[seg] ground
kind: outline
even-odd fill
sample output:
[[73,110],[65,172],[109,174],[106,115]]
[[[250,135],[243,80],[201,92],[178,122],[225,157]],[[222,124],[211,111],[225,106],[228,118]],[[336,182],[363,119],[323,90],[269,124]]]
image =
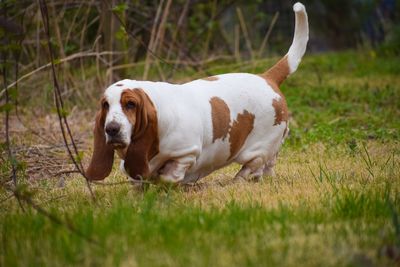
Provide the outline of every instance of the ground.
[[[291,114],[290,125],[291,132],[281,151],[276,168],[277,177],[266,177],[260,182],[247,182],[224,185],[240,167],[234,164],[218,171],[207,177],[194,187],[131,186],[116,168],[105,184],[91,184],[97,201],[93,202],[83,179],[77,174],[65,172],[73,168],[65,156],[55,115],[33,117],[27,112],[23,113],[20,120],[12,116],[12,142],[21,164],[21,191],[56,218],[61,220],[61,224],[44,216],[22,201],[21,207],[8,191],[0,191],[0,266],[233,266],[391,266],[400,264],[400,143],[400,66],[398,58],[381,56],[374,51],[350,52],[306,56],[296,73],[286,81],[281,91],[286,95]],[[87,163],[91,148],[94,110],[84,110],[78,107],[70,111],[70,122],[80,149],[84,151],[83,164]],[[249,63],[233,64],[214,64],[207,69],[214,74],[243,71],[260,72],[273,61],[266,60]],[[1,169],[2,175],[8,178],[9,165],[4,161]]]

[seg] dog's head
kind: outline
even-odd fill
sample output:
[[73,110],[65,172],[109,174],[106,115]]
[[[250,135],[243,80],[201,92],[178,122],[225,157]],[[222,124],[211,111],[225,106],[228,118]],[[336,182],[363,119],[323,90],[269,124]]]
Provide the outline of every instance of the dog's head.
[[[147,155],[157,130],[156,127],[156,113],[155,108],[148,96],[143,90],[138,88],[132,89],[124,89],[114,86],[110,86],[105,92],[100,102],[100,109],[97,113],[94,132],[94,148],[91,161],[86,173],[87,178],[91,180],[102,180],[110,174],[112,168],[115,149],[125,161],[125,166],[135,166],[141,170],[132,171],[132,167],[128,167],[128,173],[141,174],[147,170],[147,166],[140,167],[139,165],[147,164]],[[143,153],[143,158],[137,158]]]

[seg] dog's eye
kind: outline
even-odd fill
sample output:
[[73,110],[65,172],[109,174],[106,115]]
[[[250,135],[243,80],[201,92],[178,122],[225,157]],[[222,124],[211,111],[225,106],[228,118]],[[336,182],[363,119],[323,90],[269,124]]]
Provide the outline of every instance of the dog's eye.
[[127,108],[125,109],[133,109],[137,106],[136,105],[133,101],[129,101],[127,102],[125,107]]
[[105,100],[102,104],[102,106],[104,109],[108,109],[109,107],[109,103],[106,101]]

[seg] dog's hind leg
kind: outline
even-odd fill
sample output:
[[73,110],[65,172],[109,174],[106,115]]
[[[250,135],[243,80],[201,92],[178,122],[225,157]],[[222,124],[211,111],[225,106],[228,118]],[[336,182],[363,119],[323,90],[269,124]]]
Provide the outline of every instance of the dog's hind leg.
[[273,157],[273,158],[267,161],[264,167],[263,171],[263,175],[266,176],[274,177],[275,175],[274,166],[275,166],[278,153],[276,153]]
[[239,172],[235,175],[234,180],[235,181],[247,180],[248,177],[251,176],[256,179],[258,179],[262,176],[263,172],[263,170],[264,162],[262,157],[257,157],[244,164]]

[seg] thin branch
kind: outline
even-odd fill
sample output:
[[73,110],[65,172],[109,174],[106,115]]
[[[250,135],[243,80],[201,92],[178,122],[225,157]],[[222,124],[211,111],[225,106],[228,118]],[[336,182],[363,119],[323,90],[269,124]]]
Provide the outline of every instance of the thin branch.
[[161,10],[163,5],[164,0],[161,0],[161,1],[158,6],[156,14],[151,32],[150,40],[147,51],[143,76],[143,80],[146,80],[147,78],[151,62],[151,58],[150,55],[155,55],[155,50],[153,53],[153,50],[156,45],[155,46],[156,38],[156,34],[158,23],[159,18],[161,14]]
[[262,54],[269,39],[269,37],[276,22],[279,16],[279,12],[276,12],[273,17],[266,34],[259,49],[258,53],[258,57],[261,57]]
[[[64,111],[64,106],[60,88],[58,82],[55,69],[54,59],[53,55],[54,55],[50,40],[49,20],[47,7],[45,0],[39,0],[40,8],[43,22],[47,38],[47,42],[50,56],[52,73],[54,85],[54,91],[56,106],[59,122],[60,127],[65,145],[69,155],[76,168],[81,174],[85,178],[86,184],[88,188],[93,201],[95,201],[95,197],[91,188],[88,178],[86,177],[82,163],[78,161],[74,158],[79,156],[79,153],[71,131]],[[70,148],[65,131],[67,131],[68,136],[73,148],[75,155],[75,157]]]
[[[168,62],[167,62],[161,57],[156,54],[144,41],[137,37],[131,32],[128,29],[126,25],[123,20],[119,17],[117,13],[113,10],[113,15],[117,18],[121,25],[129,35],[132,39],[139,43],[141,46],[145,48],[147,52],[155,58],[168,65]],[[202,72],[209,76],[211,75],[208,71],[203,69],[200,66],[194,65],[192,67],[195,71],[200,72]],[[175,64],[172,68],[171,72],[168,76],[167,78],[168,80],[172,76],[176,69],[180,68],[183,65]],[[184,51],[185,56],[191,60],[193,61],[197,61],[196,59],[192,57],[190,53],[186,51]],[[109,3],[105,0],[103,0],[107,5],[111,8]],[[178,43],[173,44],[181,47]],[[234,0],[230,3],[232,3],[237,0]]]
[[[9,160],[12,168],[12,180],[15,187],[17,186],[17,182],[16,169],[14,157],[10,145],[9,121],[9,117],[10,109],[6,108],[5,127],[6,143],[6,147],[8,155]],[[6,106],[7,107],[9,103],[9,94],[7,86],[7,71],[6,66],[7,66],[6,62],[7,58],[7,52],[3,50],[2,53],[3,66],[2,71],[4,87],[5,87],[5,92]],[[4,44],[8,44],[9,40],[7,39],[7,35],[5,34],[3,38]],[[5,14],[5,18],[6,16],[6,12],[4,12]],[[4,9],[7,7],[3,7]]]
[[[173,34],[172,40],[172,44],[169,48],[166,56],[167,60],[170,59],[170,56],[178,35],[179,31],[180,30],[182,26],[188,11],[191,0],[186,0],[185,4],[182,11],[177,23],[177,25]],[[180,53],[180,49],[177,54],[178,59],[179,59]]]
[[237,63],[241,61],[240,52],[240,29],[239,25],[235,25],[234,28],[234,55]]
[[[115,54],[123,54],[126,52],[114,52],[110,51],[96,52],[85,51],[83,52],[79,52],[58,60],[55,61],[57,62],[53,62],[54,65],[58,65],[78,58],[89,57],[98,57],[106,55]],[[17,80],[9,85],[0,92],[0,98],[2,97],[5,92],[5,90],[11,88],[17,84],[18,83],[43,70],[52,66],[52,62],[50,62],[22,76]]]
[[245,36],[246,45],[248,49],[252,60],[254,59],[254,51],[253,51],[249,35],[247,28],[246,23],[244,19],[243,14],[240,8],[238,6],[236,9],[240,24],[241,27],[243,32],[244,38]]
[[[209,43],[210,43],[214,28],[212,23],[210,23],[210,26],[207,33],[204,44],[202,56],[203,59],[207,57],[208,55],[209,47]],[[212,4],[211,16],[214,17],[215,17],[217,1],[215,0],[214,0]]]
[[[200,39],[205,31],[209,28],[207,28],[207,23],[205,23],[202,30],[199,32],[195,38],[191,40],[191,46],[188,47],[188,49],[182,51],[186,57],[190,59],[191,60],[195,61],[191,55],[190,52],[195,45],[199,43]],[[225,13],[225,11],[229,9],[237,0],[232,0],[229,2],[220,10],[213,16],[210,18],[210,22],[216,19]],[[180,65],[179,64],[175,64],[173,68],[167,78],[168,79],[173,76],[174,72],[177,70]],[[208,76],[212,75],[211,74],[208,70],[205,70],[200,67],[199,68],[195,67],[192,68],[197,71],[202,71]],[[181,50],[181,46],[179,44],[175,44],[178,46],[179,50]],[[178,56],[178,60],[179,62],[179,57],[180,53]]]

